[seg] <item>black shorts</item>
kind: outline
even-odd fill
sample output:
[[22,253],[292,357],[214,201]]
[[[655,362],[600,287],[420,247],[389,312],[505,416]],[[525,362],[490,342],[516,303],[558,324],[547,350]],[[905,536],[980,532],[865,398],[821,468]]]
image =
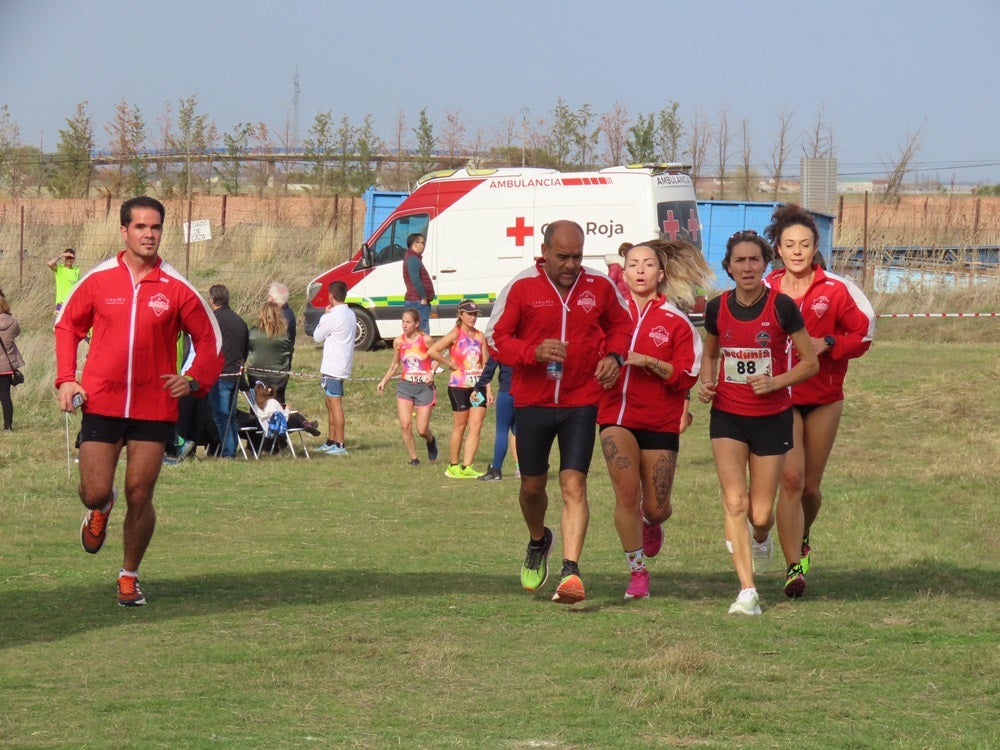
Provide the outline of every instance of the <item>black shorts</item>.
[[84,413],[81,420],[80,443],[89,441],[113,444],[120,442],[137,441],[166,443],[174,441],[175,422],[129,419]]
[[548,461],[553,442],[557,439],[560,453],[560,470],[575,470],[585,474],[589,472],[595,442],[597,406],[583,406],[566,408],[548,407],[515,407],[515,419],[517,426],[517,450],[520,470],[523,476],[537,476],[546,474],[549,468]]
[[616,427],[627,431],[633,435],[640,450],[662,450],[679,451],[679,433],[635,429],[613,424],[603,424],[599,427],[601,432],[609,428]]
[[472,404],[471,399],[475,389],[472,388],[449,386],[448,391],[449,398],[453,412],[459,412],[468,411],[473,408],[485,408],[485,397],[482,403],[477,406]]
[[777,414],[753,417],[742,416],[712,408],[710,414],[710,438],[728,438],[748,444],[751,453],[759,456],[784,455],[793,447],[793,416],[791,408]]
[[825,404],[800,404],[798,405],[793,405],[793,409],[799,412],[800,416],[804,419],[813,411],[818,408]]

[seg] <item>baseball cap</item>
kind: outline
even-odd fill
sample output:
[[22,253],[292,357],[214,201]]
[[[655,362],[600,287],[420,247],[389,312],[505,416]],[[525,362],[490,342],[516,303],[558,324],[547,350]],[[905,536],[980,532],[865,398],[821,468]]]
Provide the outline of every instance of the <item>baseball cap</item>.
[[479,315],[481,312],[476,303],[471,300],[464,300],[458,306],[457,311]]

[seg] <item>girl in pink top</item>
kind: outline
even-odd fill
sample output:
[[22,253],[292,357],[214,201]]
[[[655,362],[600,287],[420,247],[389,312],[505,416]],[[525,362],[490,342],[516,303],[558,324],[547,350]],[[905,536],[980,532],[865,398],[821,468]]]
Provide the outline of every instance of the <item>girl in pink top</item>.
[[[474,479],[483,475],[472,467],[488,402],[492,403],[492,388],[488,384],[485,396],[474,388],[484,368],[488,354],[486,336],[475,327],[480,311],[473,300],[465,300],[458,305],[458,317],[455,327],[436,342],[429,351],[429,356],[435,361],[451,370],[448,390],[453,412],[453,427],[449,447],[449,465],[445,472],[446,477],[460,479]],[[463,436],[465,440],[464,451],[462,444]],[[446,350],[449,357],[443,356]]]

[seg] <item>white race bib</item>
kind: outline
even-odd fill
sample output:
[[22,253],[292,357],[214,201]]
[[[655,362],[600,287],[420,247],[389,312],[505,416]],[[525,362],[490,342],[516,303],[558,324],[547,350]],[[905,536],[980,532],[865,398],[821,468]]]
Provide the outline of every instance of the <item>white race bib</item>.
[[723,357],[723,372],[725,382],[746,384],[749,376],[764,375],[770,376],[772,372],[772,359],[770,349],[762,348],[748,348],[724,347],[720,350]]

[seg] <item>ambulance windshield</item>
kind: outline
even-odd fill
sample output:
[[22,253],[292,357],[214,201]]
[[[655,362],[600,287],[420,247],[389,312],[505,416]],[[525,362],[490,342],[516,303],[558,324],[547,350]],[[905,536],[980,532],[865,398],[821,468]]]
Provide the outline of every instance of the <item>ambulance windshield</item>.
[[378,266],[401,261],[405,256],[407,249],[407,238],[412,234],[421,234],[426,237],[429,220],[429,214],[421,213],[398,217],[387,226],[384,231],[370,239],[368,243],[368,252],[364,254],[359,263],[362,267]]

